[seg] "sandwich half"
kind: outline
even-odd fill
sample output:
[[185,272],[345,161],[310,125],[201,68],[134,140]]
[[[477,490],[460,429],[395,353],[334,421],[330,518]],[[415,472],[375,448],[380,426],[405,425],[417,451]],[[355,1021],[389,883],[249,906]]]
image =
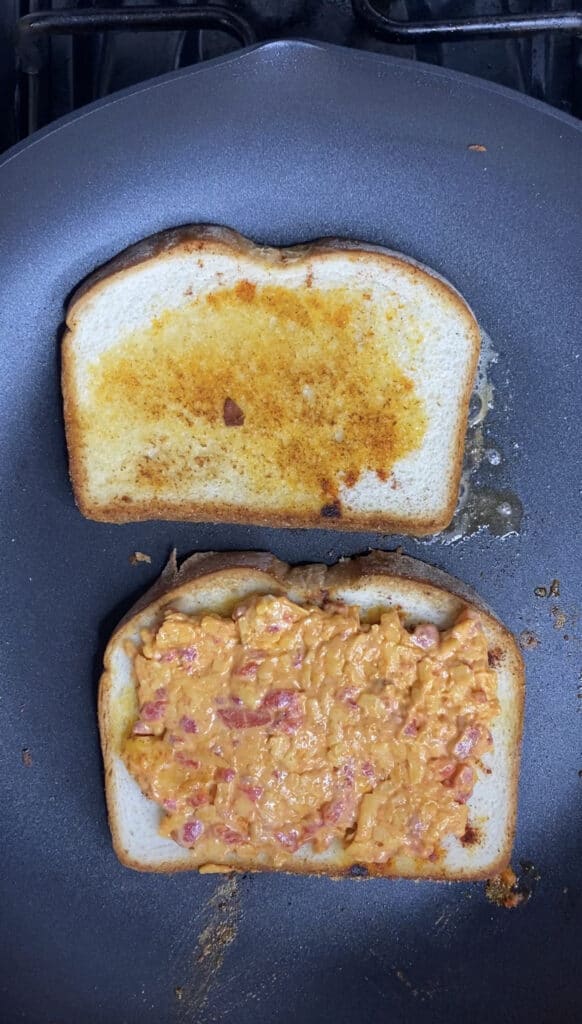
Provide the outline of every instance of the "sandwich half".
[[126,251],[86,280],[69,303],[62,355],[62,383],[71,479],[79,509],[89,518],[114,522],[154,519],[224,521],[285,526],[432,533],[449,525],[457,500],[469,403],[481,339],[475,318],[458,292],[437,274],[381,247],[342,240],[325,240],[285,249],[262,247],[225,228],[193,226],[162,233]]
[[515,825],[524,682],[523,662],[513,637],[488,609],[452,577],[403,555],[377,552],[329,567],[317,564],[292,568],[269,554],[247,552],[193,555],[178,570],[173,559],[158,582],[121,623],[107,646],[99,697],[99,718],[109,818],[115,851],[123,864],[142,871],[281,870],[290,872],[461,880],[491,877],[508,865]]

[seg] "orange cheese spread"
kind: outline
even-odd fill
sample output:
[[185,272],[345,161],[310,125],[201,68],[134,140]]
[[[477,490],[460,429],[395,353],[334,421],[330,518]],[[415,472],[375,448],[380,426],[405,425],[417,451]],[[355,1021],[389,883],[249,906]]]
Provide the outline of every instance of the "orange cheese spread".
[[280,867],[307,842],[314,853],[324,851],[333,842],[341,844],[343,864],[384,863],[397,856],[437,860],[447,835],[463,836],[467,825],[467,802],[475,786],[481,756],[492,748],[490,722],[498,712],[496,672],[489,666],[487,643],[478,615],[465,610],[451,629],[440,633],[433,624],[421,624],[409,632],[397,610],[382,611],[376,624],[362,621],[358,607],[335,604],[319,607],[301,607],[284,597],[256,596],[236,608],[231,618],[210,614],[187,615],[170,609],[156,630],[144,630],[133,657],[140,714],[123,746],[123,759],[144,793],[164,809],[160,833],[196,850],[200,863],[227,863],[232,850],[241,858]]

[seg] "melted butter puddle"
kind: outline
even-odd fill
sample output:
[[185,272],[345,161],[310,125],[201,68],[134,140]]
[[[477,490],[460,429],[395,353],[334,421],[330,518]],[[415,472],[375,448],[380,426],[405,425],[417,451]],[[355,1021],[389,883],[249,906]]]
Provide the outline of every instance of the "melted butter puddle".
[[511,491],[480,487],[473,487],[468,490],[463,506],[457,509],[451,525],[437,538],[445,543],[450,544],[477,533],[482,529],[488,529],[491,534],[500,538],[519,534],[523,515],[523,508],[517,496]]
[[502,538],[520,534],[523,515],[523,506],[516,494],[507,489],[478,485],[475,479],[477,472],[485,462],[490,467],[500,466],[503,460],[495,441],[485,435],[484,424],[489,413],[494,407],[495,388],[491,379],[491,368],[498,362],[498,355],[488,334],[481,328],[481,348],[474,388],[470,403],[464,458],[457,508],[450,526],[441,533],[418,539],[422,543],[432,544],[436,542],[452,544],[486,529],[495,536]]

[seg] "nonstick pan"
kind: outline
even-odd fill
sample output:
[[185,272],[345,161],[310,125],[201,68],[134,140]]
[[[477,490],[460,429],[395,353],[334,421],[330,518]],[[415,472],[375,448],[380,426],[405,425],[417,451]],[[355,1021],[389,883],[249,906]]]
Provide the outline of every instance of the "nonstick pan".
[[[581,1020],[582,719],[577,695],[582,667],[581,417],[582,407],[582,126],[556,111],[490,84],[432,67],[332,47],[285,42],[270,44],[157,80],[81,111],[8,152],[0,168],[2,575],[2,914],[1,1003],[3,1020],[53,1024],[204,1022],[407,1022],[493,1021],[562,1024]],[[483,885],[257,876],[144,876],[121,867],[113,854],[106,819],[96,720],[96,688],[104,644],[117,619],[159,572],[173,544],[181,555],[204,549],[270,549],[285,560],[335,560],[339,555],[399,546],[472,584],[521,639],[527,663],[527,695],[518,828],[513,864],[530,898],[513,910],[489,902]],[[381,243],[426,263],[449,278],[469,301],[492,344],[480,468],[468,484],[509,517],[505,531],[496,518],[467,519],[457,533],[425,542],[386,536],[158,522],[116,526],[87,522],[75,508],[68,480],[59,390],[59,340],[66,298],[85,274],[142,236],[185,222],[222,222],[257,240],[280,245],[331,234]],[[135,550],[153,561],[129,564]]]

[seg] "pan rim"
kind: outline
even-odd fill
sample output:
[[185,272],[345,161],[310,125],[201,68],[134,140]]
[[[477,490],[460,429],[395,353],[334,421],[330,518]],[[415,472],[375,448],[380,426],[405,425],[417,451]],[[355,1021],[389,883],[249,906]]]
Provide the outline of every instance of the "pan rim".
[[421,61],[306,39],[276,39],[258,43],[195,65],[167,73],[117,91],[62,116],[13,146],[0,155],[0,171],[25,152],[40,144],[47,138],[65,130],[101,110],[141,94],[164,88],[177,80],[198,76],[224,66],[259,58],[267,54],[281,55],[279,60],[294,52],[298,55],[324,53],[348,55],[354,63],[372,63],[412,75],[444,80],[524,106],[541,115],[552,118],[575,132],[575,138],[582,139],[582,120],[556,108],[545,102],[513,89],[470,74]]

